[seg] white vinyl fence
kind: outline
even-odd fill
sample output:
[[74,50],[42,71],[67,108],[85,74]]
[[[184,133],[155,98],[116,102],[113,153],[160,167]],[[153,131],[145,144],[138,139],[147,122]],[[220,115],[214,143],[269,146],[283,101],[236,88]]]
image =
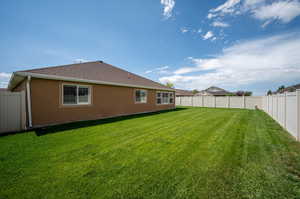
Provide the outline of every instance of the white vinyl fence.
[[26,125],[26,121],[25,102],[25,93],[23,92],[13,92],[1,91],[0,94],[0,134],[8,132],[24,130]]
[[263,110],[267,113],[275,120],[284,128],[298,140],[300,140],[300,90],[295,91],[297,92],[289,92],[282,94],[273,95],[265,96],[263,98]]
[[179,96],[181,97],[176,97],[176,105],[181,106],[185,106],[204,107],[225,108],[238,108],[253,109],[257,108],[261,109],[262,107],[262,97],[260,96],[245,96],[247,97],[241,96],[227,96],[223,97],[207,96]]

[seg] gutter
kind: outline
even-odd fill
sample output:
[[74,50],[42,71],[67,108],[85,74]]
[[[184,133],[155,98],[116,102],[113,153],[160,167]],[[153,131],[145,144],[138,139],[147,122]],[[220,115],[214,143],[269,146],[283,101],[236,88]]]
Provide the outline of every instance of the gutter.
[[30,88],[31,76],[27,76],[26,88],[27,94],[27,101],[28,117],[29,128],[33,127],[32,126],[32,117],[31,102],[31,90]]
[[176,91],[173,89],[166,88],[152,87],[142,86],[130,84],[126,84],[109,82],[104,81],[90,80],[76,78],[68,77],[53,75],[48,75],[35,73],[25,72],[15,72],[14,75],[17,75],[25,77],[31,77],[43,79],[58,80],[68,81],[77,82],[88,83],[95,84],[108,85],[126,87],[139,88],[150,89],[166,91]]

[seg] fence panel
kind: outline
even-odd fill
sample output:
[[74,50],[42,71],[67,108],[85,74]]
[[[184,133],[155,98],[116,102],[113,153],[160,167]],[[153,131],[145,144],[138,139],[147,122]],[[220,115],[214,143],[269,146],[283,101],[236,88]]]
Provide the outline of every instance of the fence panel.
[[273,101],[272,108],[273,118],[277,121],[278,121],[277,118],[278,111],[277,110],[278,99],[277,95],[273,95],[275,96],[272,96],[272,103]]
[[245,97],[245,108],[248,109],[255,109],[257,106],[257,108],[262,109],[263,105],[262,106],[263,101],[262,103],[262,97],[260,96],[249,96]]
[[272,111],[273,103],[272,104],[273,100],[272,102],[272,96],[267,96],[268,100],[268,111],[269,115],[273,116],[272,115]]
[[196,96],[192,97],[188,96],[182,96],[180,97],[176,97],[176,105],[187,106],[204,107],[208,107],[229,108],[238,108],[255,109],[256,107],[261,108],[263,107],[262,102],[263,98],[259,96],[252,97],[230,96],[222,96],[218,97],[210,96]]
[[183,97],[179,98],[181,99],[181,105],[184,106],[192,106],[192,97],[186,96],[188,97]]
[[228,100],[229,102],[229,97],[216,97],[215,101],[216,99],[216,107],[221,108],[228,108],[229,103]]
[[297,129],[297,99],[296,92],[291,93],[287,94],[286,103],[286,128],[296,139],[298,134]]
[[202,100],[203,97],[201,96],[194,96],[193,99],[193,106],[198,107],[203,107],[203,103],[202,105],[203,102],[203,98]]
[[244,108],[244,98],[242,97],[233,96],[231,97],[230,98],[230,107],[233,108]]
[[203,96],[203,102],[204,102],[203,106],[206,107],[215,107],[215,98],[212,96]]
[[181,105],[181,97],[179,95],[177,98],[176,96],[175,105],[177,106]]
[[278,117],[277,119],[278,123],[284,127],[285,125],[285,96],[284,94],[280,94],[278,97],[278,108],[277,106]]
[[263,110],[267,113],[275,120],[284,128],[294,137],[299,141],[300,127],[300,90],[295,91],[297,92],[289,92],[287,93],[270,96],[264,96],[263,99]]
[[7,132],[24,130],[25,128],[26,113],[25,112],[25,93],[23,92],[10,92],[4,91],[6,92],[0,92],[0,133],[4,133]]

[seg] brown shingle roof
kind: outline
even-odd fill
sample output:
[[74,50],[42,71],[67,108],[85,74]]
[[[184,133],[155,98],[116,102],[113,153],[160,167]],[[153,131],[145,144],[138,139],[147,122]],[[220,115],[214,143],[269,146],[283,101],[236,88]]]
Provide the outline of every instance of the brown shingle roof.
[[177,89],[175,89],[175,95],[178,96],[193,96],[194,95],[192,91]]
[[47,75],[52,75],[61,77],[81,79],[84,80],[97,81],[108,82],[112,84],[129,85],[135,85],[141,87],[163,89],[171,89],[161,84],[129,72],[98,60],[93,62],[90,62],[74,64],[58,66],[54,67],[48,67],[30,70],[18,71],[22,73],[22,72],[38,74]]

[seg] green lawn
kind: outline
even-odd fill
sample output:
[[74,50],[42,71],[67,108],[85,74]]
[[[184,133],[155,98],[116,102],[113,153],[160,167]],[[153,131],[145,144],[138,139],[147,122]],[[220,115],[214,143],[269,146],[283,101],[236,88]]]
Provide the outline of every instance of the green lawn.
[[279,198],[300,198],[300,145],[293,138],[268,116],[262,111],[231,109],[195,108],[179,108],[174,111],[168,111],[157,114],[149,114],[105,120],[84,122],[42,130],[37,132],[33,132],[0,137],[0,198],[56,199],[69,198],[132,198],[136,199],[145,198],[197,198],[202,199],[211,198],[215,199]]

